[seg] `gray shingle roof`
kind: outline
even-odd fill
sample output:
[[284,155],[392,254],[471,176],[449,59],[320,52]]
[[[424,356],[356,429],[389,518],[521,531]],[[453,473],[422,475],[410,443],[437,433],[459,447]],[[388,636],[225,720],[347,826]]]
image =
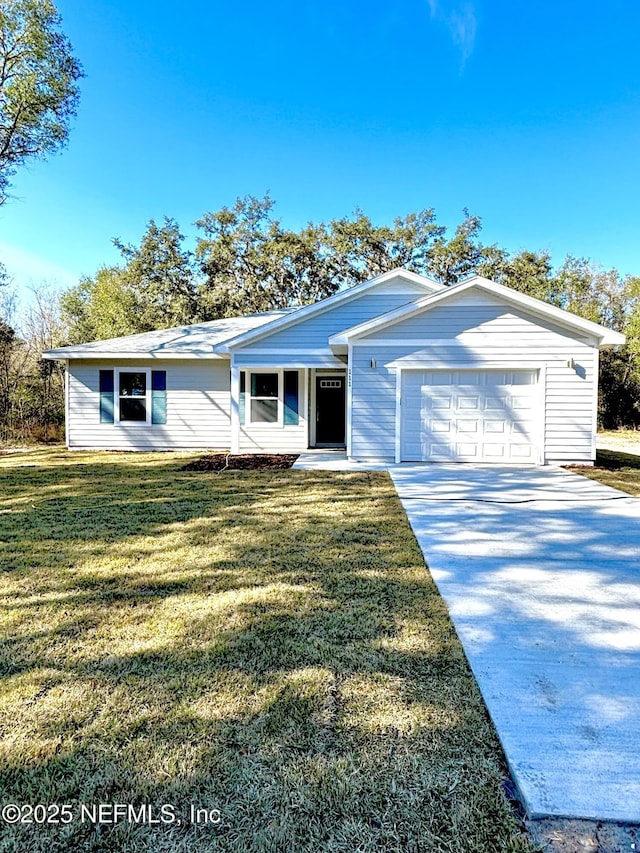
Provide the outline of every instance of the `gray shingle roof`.
[[97,341],[85,344],[74,345],[49,350],[42,355],[49,359],[140,357],[210,357],[215,355],[217,346],[241,334],[270,322],[299,309],[290,308],[239,317],[227,318],[186,326]]

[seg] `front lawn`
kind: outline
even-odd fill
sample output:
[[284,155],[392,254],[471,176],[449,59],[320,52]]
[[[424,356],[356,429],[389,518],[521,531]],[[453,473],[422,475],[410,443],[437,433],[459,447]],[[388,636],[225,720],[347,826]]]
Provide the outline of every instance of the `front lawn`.
[[640,498],[640,455],[613,449],[598,449],[596,457],[596,461],[594,467],[582,467],[574,468],[575,472],[632,495]]
[[[0,457],[0,597],[3,640],[0,644],[0,804],[70,804],[69,824],[0,826],[1,851],[265,851],[299,853],[379,851],[531,851],[503,793],[504,769],[498,743],[457,638],[386,474],[286,471],[204,473],[179,471],[191,457],[184,454],[88,454],[51,449]],[[109,804],[102,826],[80,816],[80,805]],[[112,805],[129,803],[139,810],[119,819]],[[208,810],[208,821],[191,822],[190,806]]]

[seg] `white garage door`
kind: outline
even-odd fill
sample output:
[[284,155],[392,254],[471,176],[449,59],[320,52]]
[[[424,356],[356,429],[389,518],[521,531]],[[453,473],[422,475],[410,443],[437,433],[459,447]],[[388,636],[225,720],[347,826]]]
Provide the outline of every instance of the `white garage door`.
[[405,461],[427,461],[506,462],[538,463],[537,371],[527,370],[411,371],[403,372],[402,399],[401,458]]

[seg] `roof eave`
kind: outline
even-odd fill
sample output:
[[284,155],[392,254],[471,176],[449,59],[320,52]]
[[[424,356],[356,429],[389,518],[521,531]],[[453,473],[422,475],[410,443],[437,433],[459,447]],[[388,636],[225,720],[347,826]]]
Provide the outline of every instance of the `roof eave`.
[[609,336],[606,336],[601,339],[599,343],[599,348],[605,350],[603,349],[619,350],[626,342],[626,336],[620,333],[610,332]]
[[181,352],[170,352],[157,350],[144,352],[119,351],[94,351],[86,352],[72,348],[60,348],[42,352],[42,358],[46,360],[129,360],[179,360],[206,359],[213,360],[226,359],[225,355],[213,351],[203,352],[199,351]]

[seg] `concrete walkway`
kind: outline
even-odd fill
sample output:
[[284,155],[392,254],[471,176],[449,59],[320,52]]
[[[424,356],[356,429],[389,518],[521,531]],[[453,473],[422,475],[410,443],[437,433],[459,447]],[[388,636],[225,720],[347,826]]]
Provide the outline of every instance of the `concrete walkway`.
[[640,501],[562,469],[433,464],[391,466],[389,470],[436,583],[445,600],[501,740],[515,782],[531,818],[551,815],[640,823]]

